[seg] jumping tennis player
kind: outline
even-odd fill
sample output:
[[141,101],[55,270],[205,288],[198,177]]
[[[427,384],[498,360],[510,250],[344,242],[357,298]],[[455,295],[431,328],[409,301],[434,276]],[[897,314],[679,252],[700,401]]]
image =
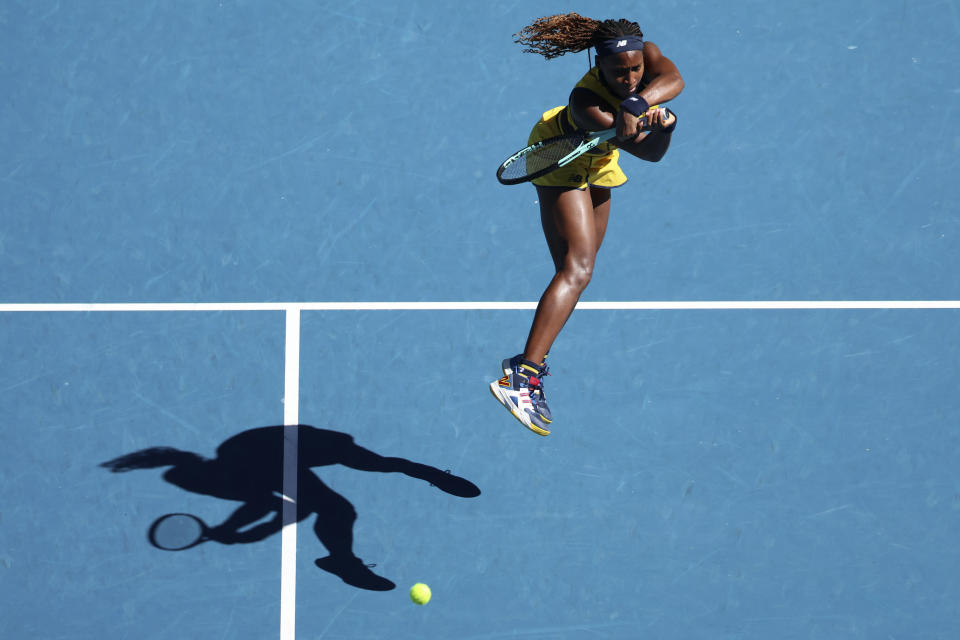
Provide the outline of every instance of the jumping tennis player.
[[590,280],[596,256],[606,231],[610,209],[611,190],[628,181],[618,163],[620,149],[650,163],[659,161],[667,151],[676,122],[676,115],[661,105],[679,95],[685,84],[676,66],[651,42],[645,40],[638,24],[624,19],[599,21],[570,13],[539,18],[515,36],[517,42],[528,47],[524,51],[540,54],[548,59],[594,47],[597,62],[579,81],[570,94],[568,104],[545,112],[530,134],[529,143],[579,130],[596,131],[617,127],[617,137],[558,170],[533,180],[539,199],[542,227],[557,272],[540,299],[523,353],[502,361],[503,377],[489,385],[494,395],[521,423],[539,435],[549,435],[552,417],[543,392],[543,377],[549,374],[545,358]]

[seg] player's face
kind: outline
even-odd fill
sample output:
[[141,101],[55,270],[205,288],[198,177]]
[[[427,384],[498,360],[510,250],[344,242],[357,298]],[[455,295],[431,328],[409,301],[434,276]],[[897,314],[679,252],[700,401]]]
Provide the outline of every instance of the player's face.
[[633,50],[598,58],[597,64],[608,85],[621,99],[637,91],[644,72],[644,64],[642,51]]

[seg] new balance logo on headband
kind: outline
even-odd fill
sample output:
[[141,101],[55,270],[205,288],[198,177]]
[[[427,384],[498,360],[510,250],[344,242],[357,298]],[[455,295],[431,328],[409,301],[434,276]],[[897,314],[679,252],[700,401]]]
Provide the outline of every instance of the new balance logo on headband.
[[625,35],[601,41],[594,44],[598,57],[635,50],[643,50],[643,40],[641,36]]

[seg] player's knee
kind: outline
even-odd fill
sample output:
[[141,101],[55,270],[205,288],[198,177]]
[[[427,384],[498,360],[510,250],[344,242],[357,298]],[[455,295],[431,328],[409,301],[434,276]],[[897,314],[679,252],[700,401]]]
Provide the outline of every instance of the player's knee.
[[343,519],[352,522],[356,521],[359,515],[353,505],[348,503],[344,508],[342,514]]
[[564,274],[565,278],[570,285],[579,291],[583,291],[587,286],[592,278],[594,263],[593,258],[584,258],[580,259],[567,260],[564,270]]

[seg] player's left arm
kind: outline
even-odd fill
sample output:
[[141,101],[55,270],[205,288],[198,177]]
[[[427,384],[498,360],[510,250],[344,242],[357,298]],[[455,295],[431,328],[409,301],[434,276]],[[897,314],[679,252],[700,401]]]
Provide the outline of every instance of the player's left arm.
[[[660,105],[674,98],[681,93],[685,85],[681,75],[675,64],[661,52],[658,46],[649,41],[644,43],[644,59],[646,86],[639,94],[650,105]],[[617,140],[617,146],[636,157],[653,162],[659,161],[665,154],[669,147],[676,116],[668,113],[664,108],[651,108],[646,115],[652,126],[652,130],[641,133],[631,140]],[[616,116],[618,120],[627,117],[634,117],[621,109]]]
[[682,77],[677,67],[670,59],[663,55],[658,46],[648,40],[643,47],[645,78],[649,78],[645,87],[639,94],[650,105],[662,104],[675,98],[681,93],[685,85]]

